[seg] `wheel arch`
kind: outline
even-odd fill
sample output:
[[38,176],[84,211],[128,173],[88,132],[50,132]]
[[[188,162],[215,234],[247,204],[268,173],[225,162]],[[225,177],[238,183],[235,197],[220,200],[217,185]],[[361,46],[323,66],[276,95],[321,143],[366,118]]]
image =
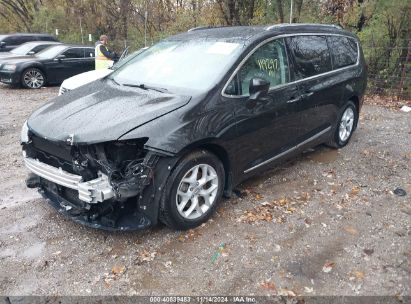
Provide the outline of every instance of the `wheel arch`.
[[361,107],[360,100],[358,96],[357,95],[353,95],[347,100],[353,102],[356,108],[357,112],[357,118],[356,122],[354,126],[354,130],[352,131],[356,130],[359,120],[359,115]]
[[356,108],[359,113],[360,109],[360,98],[359,100],[358,96],[354,95],[352,95],[348,100],[353,102],[356,107]]
[[223,146],[211,141],[201,141],[197,142],[191,144],[183,149],[179,153],[179,159],[181,159],[186,155],[190,153],[194,150],[205,150],[215,155],[221,162],[223,166],[225,175],[225,180],[224,195],[230,197],[233,186],[232,171],[232,166],[231,161],[229,155],[227,151]]
[[35,68],[39,70],[44,74],[45,78],[45,84],[48,83],[48,76],[45,69],[42,65],[38,64],[29,64],[22,66],[21,71],[21,77],[23,77],[23,73],[28,69],[33,68]]

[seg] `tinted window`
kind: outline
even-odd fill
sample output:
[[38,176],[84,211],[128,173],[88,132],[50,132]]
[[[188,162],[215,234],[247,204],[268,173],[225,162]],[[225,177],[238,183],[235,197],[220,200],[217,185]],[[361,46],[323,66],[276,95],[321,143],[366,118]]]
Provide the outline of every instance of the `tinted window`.
[[50,46],[51,45],[40,45],[35,47],[32,49],[33,52],[36,53]]
[[61,54],[66,56],[66,58],[84,58],[84,49],[80,48],[72,48],[67,50],[63,53]]
[[295,66],[295,74],[297,79],[300,79],[320,74],[331,70],[331,60],[326,38],[322,36],[297,36],[286,39],[294,56]]
[[38,35],[37,40],[46,41],[55,41],[54,37],[48,36],[39,36]]
[[36,37],[32,36],[20,36],[18,39],[18,44],[27,43],[25,42],[35,41],[36,39]]
[[267,43],[259,48],[252,54],[241,68],[236,76],[227,87],[225,93],[231,95],[249,95],[249,83],[252,78],[261,78],[270,82],[270,87],[274,87],[289,82],[289,73],[288,62],[284,42],[281,38]]
[[333,65],[334,69],[343,67],[357,63],[358,52],[357,48],[357,44],[355,40],[347,37],[337,36],[330,36],[327,38],[333,55]]
[[17,37],[13,36],[8,36],[10,37],[6,37],[3,41],[8,45],[15,45],[17,40]]
[[93,49],[85,49],[85,57],[88,58],[92,57],[93,59],[95,56],[95,50]]
[[52,46],[43,50],[35,55],[41,58],[53,58],[59,54],[68,47],[63,45],[62,45],[58,45],[56,46]]

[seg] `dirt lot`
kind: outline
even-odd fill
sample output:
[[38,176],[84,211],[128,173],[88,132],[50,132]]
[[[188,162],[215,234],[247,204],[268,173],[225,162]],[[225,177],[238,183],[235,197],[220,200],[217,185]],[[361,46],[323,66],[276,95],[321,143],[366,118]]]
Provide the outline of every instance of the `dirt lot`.
[[[0,198],[0,295],[167,295],[210,295],[225,294],[260,295],[275,294],[294,295],[411,295],[411,223],[411,114],[375,106],[365,106],[361,115],[360,126],[347,147],[338,151],[321,146],[279,167],[241,185],[242,196],[223,201],[217,213],[210,222],[193,231],[177,232],[161,227],[145,231],[122,233],[105,232],[84,227],[62,217],[34,191],[25,188],[24,179],[27,172],[23,165],[18,141],[21,125],[33,110],[57,94],[57,87],[31,91],[11,89],[0,85],[0,176],[2,191]],[[392,192],[399,186],[408,193],[401,197]]]

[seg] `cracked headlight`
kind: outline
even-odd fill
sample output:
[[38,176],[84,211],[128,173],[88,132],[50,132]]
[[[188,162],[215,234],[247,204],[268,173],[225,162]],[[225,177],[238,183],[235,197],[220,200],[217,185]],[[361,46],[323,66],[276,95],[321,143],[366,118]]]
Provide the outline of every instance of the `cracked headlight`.
[[23,125],[21,130],[20,141],[21,143],[25,143],[29,142],[29,133],[28,135],[29,130],[27,120],[26,120]]
[[5,64],[2,66],[2,70],[7,71],[15,71],[16,69],[16,65],[14,64]]

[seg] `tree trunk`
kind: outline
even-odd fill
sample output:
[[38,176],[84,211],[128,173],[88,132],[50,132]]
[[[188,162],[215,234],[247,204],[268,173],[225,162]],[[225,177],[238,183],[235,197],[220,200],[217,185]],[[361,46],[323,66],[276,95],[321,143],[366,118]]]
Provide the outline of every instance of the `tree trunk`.
[[128,38],[128,18],[130,7],[130,0],[120,0],[120,8],[121,28],[121,33],[122,37],[126,42]]
[[276,0],[277,14],[278,18],[278,22],[280,23],[284,23],[284,18],[283,1],[281,0]]
[[295,3],[295,16],[293,18],[293,23],[298,23],[300,19],[301,9],[302,11],[303,0],[296,0]]
[[[398,88],[400,93],[402,94],[407,89],[406,85],[406,81],[408,73],[408,69],[409,63],[411,59],[411,40],[408,44],[408,48],[407,53],[405,57],[405,59],[401,64],[400,82]],[[404,96],[408,95],[406,93],[408,92],[405,92]],[[405,53],[405,49],[404,47],[404,52],[402,53]]]

